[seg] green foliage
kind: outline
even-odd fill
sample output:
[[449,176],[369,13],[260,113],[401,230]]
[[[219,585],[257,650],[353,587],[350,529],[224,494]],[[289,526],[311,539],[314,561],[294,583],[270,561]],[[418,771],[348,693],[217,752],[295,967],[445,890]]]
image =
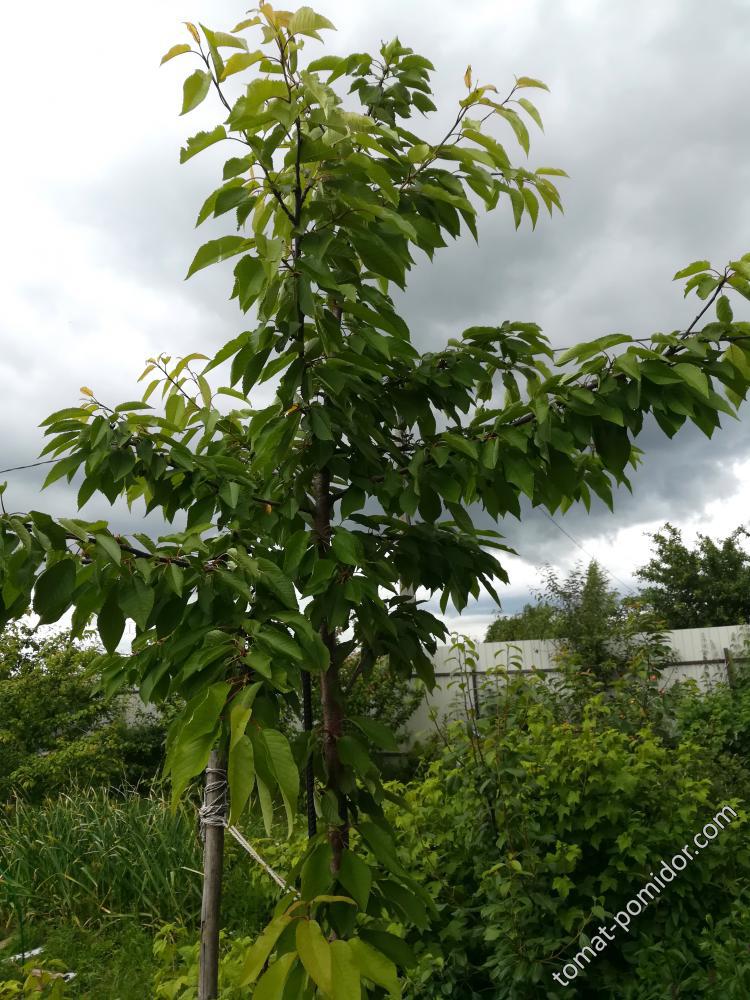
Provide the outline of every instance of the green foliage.
[[671,858],[729,800],[741,816],[661,894],[666,897],[643,911],[627,935],[622,935],[568,988],[572,996],[652,998],[669,995],[690,995],[689,984],[710,982],[736,996],[749,971],[746,959],[734,969],[713,942],[713,923],[729,927],[748,909],[744,891],[750,865],[745,813],[737,797],[723,798],[715,765],[704,748],[688,740],[669,748],[645,722],[636,734],[622,731],[617,704],[596,696],[588,700],[579,723],[561,719],[552,695],[541,679],[510,682],[498,695],[495,711],[451,728],[442,757],[429,766],[424,782],[400,789],[410,808],[393,812],[399,835],[399,859],[434,895],[439,913],[430,942],[415,947],[419,961],[406,978],[405,997],[434,997],[437,982],[444,996],[530,998],[558,995],[552,977],[647,881],[661,859]]
[[544,600],[535,603],[527,603],[520,612],[510,616],[502,617],[498,616],[489,626],[485,638],[485,642],[507,642],[511,643],[528,640],[542,640],[555,638],[557,634],[556,621],[556,608]]
[[666,623],[668,628],[677,629],[743,624],[750,621],[750,554],[742,544],[750,535],[746,529],[739,527],[728,537],[717,542],[699,533],[697,543],[691,548],[683,541],[680,530],[668,523],[652,536],[653,554],[647,563],[636,572],[645,585],[642,590],[642,597]]
[[[41,945],[45,948],[42,955],[29,960],[30,965],[47,969],[64,968],[75,972],[75,979],[60,986],[64,1000],[142,1000],[149,992],[143,987],[153,976],[153,959],[152,955],[153,933],[149,928],[140,926],[136,919],[117,918],[105,921],[94,927],[88,927],[72,922],[34,925],[22,941],[16,936],[3,942],[2,951],[9,955]],[[51,994],[42,992],[41,998],[49,998]],[[8,964],[6,968],[8,973],[15,968]],[[39,992],[31,996],[40,997]]]
[[562,580],[550,567],[545,570],[543,594],[536,604],[527,604],[519,615],[504,619],[499,618],[489,627],[486,640],[511,642],[523,639],[555,639],[557,661],[564,673],[567,685],[579,684],[600,689],[627,675],[656,678],[669,658],[670,650],[663,633],[663,624],[638,597],[622,599],[610,585],[602,568],[593,559],[585,569],[579,564]]
[[716,762],[728,795],[733,788],[750,800],[750,663],[746,659],[736,665],[732,685],[720,683],[699,695],[694,684],[681,685],[676,692],[675,712],[678,728],[683,736],[707,748],[712,760]]
[[0,635],[0,796],[6,800],[14,795],[38,801],[44,796],[65,790],[81,782],[89,785],[134,784],[152,780],[160,765],[165,726],[160,718],[137,711],[129,694],[108,702],[95,688],[90,668],[100,652],[92,644],[75,642],[68,632],[40,633],[23,624],[12,623]]
[[[634,442],[650,412],[670,437],[689,419],[709,435],[745,398],[750,380],[749,324],[734,320],[721,292],[750,297],[749,256],[716,271],[690,272],[686,287],[717,306],[717,320],[656,336],[647,344],[619,334],[576,346],[558,358],[538,326],[520,321],[469,327],[435,351],[419,354],[393,300],[420,252],[429,257],[466,231],[477,238],[478,205],[537,223],[539,204],[560,209],[555,168],[530,169],[513,161],[531,148],[527,121],[540,122],[538,110],[521,92],[545,87],[533,77],[518,77],[504,100],[466,71],[466,92],[435,142],[416,134],[413,118],[431,113],[430,62],[394,38],[378,51],[306,60],[305,44],[332,25],[309,8],[282,12],[266,4],[229,34],[186,24],[193,43],[167,52],[199,60],[183,86],[183,114],[216,91],[224,121],[188,140],[182,159],[232,141],[220,184],[201,207],[198,222],[233,212],[232,231],[200,247],[187,273],[232,258],[233,296],[252,322],[210,360],[199,354],[150,358],[144,399],[110,406],[85,389],[83,404],[53,413],[44,423],[53,464],[47,483],[79,477],[79,506],[99,492],[112,504],[122,497],[183,526],[162,538],[118,536],[104,523],[30,513],[0,517],[0,622],[16,619],[33,607],[45,622],[57,621],[70,608],[76,636],[95,618],[106,653],[96,664],[107,694],[135,685],[146,702],[177,695],[187,705],[170,731],[167,768],[178,796],[201,771],[212,747],[237,754],[230,793],[270,823],[281,804],[289,829],[295,816],[300,767],[311,763],[320,834],[311,838],[306,860],[330,885],[302,876],[302,906],[284,900],[276,915],[289,930],[263,945],[272,961],[255,994],[288,988],[297,997],[339,997],[338,983],[397,996],[396,969],[408,960],[399,946],[392,960],[383,941],[394,916],[428,933],[430,899],[398,860],[385,805],[389,799],[364,742],[349,725],[340,667],[355,652],[372,663],[385,658],[392,675],[434,682],[430,656],[446,627],[404,592],[423,589],[459,609],[507,575],[496,554],[507,549],[498,533],[476,527],[468,509],[520,516],[522,494],[551,512],[597,495],[611,506],[613,485],[623,483],[640,454]],[[321,721],[295,762],[279,726],[282,712],[313,675],[320,677]],[[363,908],[325,897],[346,895],[348,849],[369,869],[371,887]],[[273,402],[260,410],[250,399],[253,387],[273,379],[277,387]],[[234,73],[250,72],[232,102],[221,86]],[[127,619],[137,635],[128,653],[118,652]],[[261,36],[252,52],[242,32]]]

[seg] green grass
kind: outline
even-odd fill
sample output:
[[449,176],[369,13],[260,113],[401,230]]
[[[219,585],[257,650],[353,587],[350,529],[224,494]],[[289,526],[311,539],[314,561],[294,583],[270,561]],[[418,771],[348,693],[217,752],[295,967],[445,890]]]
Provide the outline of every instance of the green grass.
[[172,813],[165,801],[155,795],[143,796],[131,791],[121,796],[102,790],[88,789],[46,801],[39,806],[16,802],[0,821],[0,920],[5,926],[66,919],[86,923],[111,915],[129,915],[152,925],[179,916],[188,923],[197,916],[200,904],[200,847],[192,815],[183,807]]
[[[78,975],[63,995],[79,1000],[150,1000],[155,964],[151,950],[156,929],[163,924],[185,925],[190,939],[197,934],[200,911],[202,848],[198,835],[195,810],[188,804],[172,812],[167,802],[156,793],[142,795],[133,790],[122,793],[97,789],[84,789],[34,804],[14,802],[0,816],[0,940],[0,980],[20,978],[21,970],[2,961],[2,957],[44,944],[40,962],[56,960]],[[222,908],[223,924],[231,932],[252,936],[266,924],[280,890],[229,836],[226,841],[224,889]],[[288,871],[300,848],[267,838],[257,826],[250,822],[243,831],[279,871]]]
[[[30,929],[26,936],[25,948],[44,945],[44,953],[34,960],[43,966],[44,960],[57,959],[69,970],[77,973],[76,978],[66,986],[65,998],[73,1000],[146,1000],[150,997],[154,966],[152,951],[152,931],[131,919],[112,919],[93,927],[50,925],[39,924]],[[19,951],[20,941],[16,933],[2,948],[2,958]],[[14,966],[4,962],[0,971],[0,980],[14,978],[18,975]]]

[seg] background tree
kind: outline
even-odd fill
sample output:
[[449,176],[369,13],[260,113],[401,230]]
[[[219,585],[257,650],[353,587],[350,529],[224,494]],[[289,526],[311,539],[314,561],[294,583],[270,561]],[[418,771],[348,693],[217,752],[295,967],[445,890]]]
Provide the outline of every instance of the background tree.
[[486,641],[516,641],[527,638],[555,640],[559,658],[568,669],[589,672],[598,680],[612,680],[634,669],[650,673],[659,670],[669,657],[669,648],[663,636],[664,623],[641,600],[630,597],[623,599],[609,583],[606,573],[594,559],[585,568],[579,563],[563,578],[549,567],[545,568],[543,589],[536,604],[527,604],[519,615],[497,620],[489,627]]
[[96,644],[76,642],[68,632],[40,634],[25,624],[10,624],[0,634],[0,795],[5,800],[14,795],[33,800],[68,789],[75,785],[96,786],[144,783],[153,780],[161,767],[166,726],[162,718],[140,711],[129,692],[109,701],[96,689],[90,666],[102,652]]
[[750,621],[750,553],[742,544],[750,535],[745,527],[739,527],[726,538],[717,542],[702,534],[698,535],[696,543],[691,547],[684,542],[680,530],[667,522],[662,529],[651,536],[653,553],[649,561],[635,573],[647,585],[642,588],[642,596],[670,629],[691,628],[744,624]]
[[[746,396],[750,374],[749,325],[734,322],[725,290],[750,297],[750,255],[717,272],[702,260],[677,273],[706,301],[689,327],[644,343],[616,333],[557,354],[535,324],[513,322],[467,329],[439,350],[419,355],[389,290],[403,287],[418,251],[430,258],[464,227],[476,235],[478,208],[509,204],[517,224],[559,204],[553,169],[517,167],[490,128],[497,122],[528,152],[528,123],[540,115],[523,92],[545,86],[533,78],[518,77],[505,98],[465,74],[466,94],[437,142],[427,142],[403,123],[415,113],[431,113],[430,62],[395,40],[368,54],[305,61],[303,45],[331,23],[308,8],[288,13],[266,5],[229,33],[187,25],[190,41],[174,47],[165,58],[190,54],[200,65],[184,83],[183,114],[215,90],[226,112],[223,123],[188,140],[182,160],[226,140],[232,145],[221,185],[205,202],[198,221],[234,212],[238,230],[200,248],[188,273],[235,256],[233,292],[244,312],[256,308],[252,328],[229,342],[200,370],[201,356],[152,358],[146,400],[162,388],[163,412],[140,400],[110,406],[85,389],[83,403],[47,418],[48,453],[59,459],[47,481],[80,474],[79,504],[98,491],[111,502],[123,496],[186,526],[159,539],[115,535],[104,523],[29,513],[3,516],[0,546],[4,619],[19,617],[32,604],[44,622],[56,621],[72,606],[75,632],[94,616],[107,653],[99,665],[107,691],[135,683],[147,701],[178,693],[188,703],[170,733],[166,764],[176,799],[204,768],[213,747],[227,755],[232,824],[251,800],[271,827],[279,798],[291,830],[297,810],[300,767],[306,774],[311,839],[299,875],[301,902],[290,893],[248,955],[242,985],[295,996],[356,997],[362,988],[398,995],[397,967],[410,963],[409,942],[428,934],[432,898],[397,859],[384,789],[365,743],[349,728],[340,668],[355,650],[361,656],[363,683],[378,660],[387,656],[390,672],[432,680],[431,654],[446,631],[443,624],[400,590],[422,588],[459,609],[507,574],[492,551],[506,548],[497,533],[475,527],[471,511],[520,515],[522,493],[551,511],[597,494],[608,502],[639,454],[634,442],[648,413],[671,435],[689,418],[709,434]],[[278,727],[281,708],[300,691],[307,702],[312,674],[319,675],[322,724],[292,751]],[[274,378],[278,387],[273,403],[258,410],[249,398],[254,385]],[[127,617],[137,625],[131,653],[116,652]],[[249,68],[251,79],[235,98],[223,82]],[[243,31],[259,29],[262,47],[251,51]],[[718,319],[699,330],[699,320],[714,302]],[[362,106],[347,108],[346,89]]]
[[498,616],[488,627],[485,637],[485,642],[515,642],[527,640],[540,640],[551,639],[556,636],[556,610],[552,604],[543,600],[539,600],[534,603],[526,603],[519,613],[503,617]]

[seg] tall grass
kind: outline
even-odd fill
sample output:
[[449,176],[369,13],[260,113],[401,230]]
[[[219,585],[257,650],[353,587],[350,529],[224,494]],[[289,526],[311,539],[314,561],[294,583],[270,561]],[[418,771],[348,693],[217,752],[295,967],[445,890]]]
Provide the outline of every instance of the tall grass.
[[145,796],[133,791],[117,795],[103,789],[84,789],[34,805],[17,801],[0,820],[0,919],[6,926],[15,920],[20,924],[40,920],[89,922],[105,915],[131,915],[149,923],[178,918],[191,923],[200,908],[201,857],[194,816],[182,807],[173,814],[165,801],[154,793]]
[[[173,812],[157,791],[147,794],[90,787],[33,804],[18,800],[0,813],[0,928],[16,928],[22,935],[27,924],[96,924],[109,917],[134,917],[141,925],[156,926],[165,923],[197,924],[200,916],[202,856],[195,811],[187,804]],[[249,933],[263,926],[280,891],[231,838],[227,838],[222,914],[224,926]],[[284,844],[264,838],[257,818],[242,828],[274,865],[284,870],[295,861]]]

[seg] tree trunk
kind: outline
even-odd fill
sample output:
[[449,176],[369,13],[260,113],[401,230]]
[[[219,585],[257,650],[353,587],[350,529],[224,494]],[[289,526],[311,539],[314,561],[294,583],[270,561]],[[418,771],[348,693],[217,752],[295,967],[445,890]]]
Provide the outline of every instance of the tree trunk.
[[[305,787],[308,837],[313,838],[317,832],[317,823],[314,796],[314,773],[312,752],[309,752],[305,767]],[[303,729],[306,734],[311,733],[313,728],[311,677],[308,671],[302,670],[303,723]]]
[[201,924],[199,984],[199,1000],[214,1000],[218,995],[219,944],[220,916],[224,844],[224,827],[218,820],[224,821],[226,812],[226,775],[225,762],[218,751],[212,751],[206,771],[203,818],[204,840],[204,867]]
[[[330,662],[328,669],[321,675],[321,701],[323,724],[323,753],[327,774],[327,788],[336,795],[340,824],[329,827],[328,836],[333,854],[331,869],[334,875],[340,870],[342,853],[347,844],[347,810],[345,797],[340,787],[341,764],[338,753],[338,741],[343,733],[343,712],[335,634],[324,621],[320,629],[321,637],[329,652]],[[323,556],[330,549],[331,518],[330,474],[327,469],[321,469],[314,478],[315,514],[314,528],[317,538],[318,551]]]

